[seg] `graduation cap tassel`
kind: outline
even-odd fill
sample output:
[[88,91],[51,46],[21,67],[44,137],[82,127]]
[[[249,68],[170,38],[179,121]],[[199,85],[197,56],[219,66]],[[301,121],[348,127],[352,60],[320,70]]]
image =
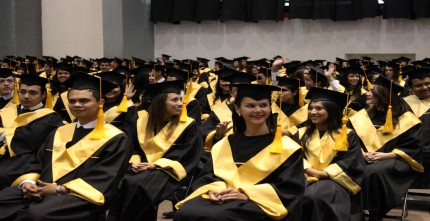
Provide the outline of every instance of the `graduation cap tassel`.
[[304,100],[302,90],[300,83],[300,79],[299,81],[298,94],[298,99],[299,99],[298,103],[299,107],[303,107],[304,105]]
[[342,125],[340,133],[337,137],[335,143],[333,147],[333,150],[340,151],[347,151],[348,149],[347,131],[347,127],[346,125],[348,121],[347,114],[347,108],[345,107],[344,113],[342,119]]
[[[280,121],[280,118],[281,114],[279,114],[278,117],[277,121],[278,121],[276,129],[275,136],[273,143],[271,144],[270,151],[272,153],[281,153],[283,148],[282,145],[282,129]],[[282,99],[280,99],[280,108],[282,112]],[[282,92],[282,87],[281,89],[281,94]]]
[[399,67],[399,71],[398,82],[401,82],[403,80],[402,73],[403,75],[402,70],[401,66],[399,66]]
[[[127,100],[127,94],[125,91],[124,94],[120,104],[119,104],[117,109],[117,113],[124,112],[122,113],[126,113],[128,109],[127,102],[128,98]],[[128,84],[128,82],[127,84],[128,80],[128,76],[126,76],[126,88]]]
[[45,103],[45,107],[51,109],[53,108],[53,101],[52,94],[52,90],[49,85],[46,89],[47,91]]
[[385,124],[383,128],[383,132],[386,133],[392,133],[393,131],[392,113],[392,107],[391,103],[392,93],[392,82],[390,82],[390,91],[389,104],[386,116],[386,120]]
[[371,89],[371,87],[372,85],[367,76],[366,70],[364,69],[363,68],[364,74],[364,76],[367,83],[367,90],[370,91]]
[[[98,116],[95,128],[93,130],[90,134],[90,139],[94,140],[98,140],[103,138],[105,137],[104,124],[104,118],[103,105],[100,100],[99,103],[99,105]],[[100,80],[100,99],[102,96],[102,81],[100,77],[96,76],[94,77],[98,77]]]
[[11,100],[12,103],[17,104],[19,103],[18,92],[18,81],[17,83],[15,79],[14,87],[13,96]]
[[180,122],[186,122],[188,118],[188,116],[186,106],[190,101],[190,94],[192,90],[192,81],[190,81],[190,85],[188,89],[187,87],[185,94],[183,98],[183,104],[181,113],[180,118]]

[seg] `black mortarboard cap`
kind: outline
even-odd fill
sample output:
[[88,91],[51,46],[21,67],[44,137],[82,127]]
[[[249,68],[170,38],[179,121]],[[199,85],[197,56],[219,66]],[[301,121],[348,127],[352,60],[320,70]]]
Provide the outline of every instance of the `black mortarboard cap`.
[[[316,67],[310,67],[309,72],[308,74],[317,77],[317,81],[319,82],[323,82],[323,83],[327,82],[327,78],[325,77],[324,70],[322,68]],[[318,73],[318,77],[317,75]]]
[[402,74],[409,77],[409,80],[416,79],[423,79],[427,77],[430,77],[430,68],[420,68],[412,70],[408,71],[406,71]]
[[366,74],[382,74],[383,72],[383,70],[376,66],[369,66],[367,67],[366,68]]
[[386,63],[386,67],[390,67],[396,70],[398,70],[400,68],[399,64],[392,61],[390,61]]
[[223,66],[225,67],[219,70],[214,72],[214,74],[219,75],[217,76],[221,79],[228,75],[233,74],[240,74],[244,73],[242,72],[237,71],[234,67],[227,66]]
[[120,86],[122,86],[124,85],[124,81],[126,78],[127,77],[123,74],[113,71],[110,71],[106,72],[102,72],[95,75],[98,76],[102,78],[103,80],[108,81],[112,83],[114,83]]
[[77,66],[79,67],[74,67],[72,71],[74,73],[72,74],[79,72],[87,73],[87,74],[91,72],[92,71],[88,68]]
[[373,58],[366,56],[362,56],[362,60],[369,61],[373,59]]
[[56,69],[57,71],[60,70],[66,71],[70,73],[72,72],[73,68],[74,67],[70,64],[64,62],[60,62],[62,63],[59,63],[56,65]]
[[172,81],[166,81],[159,83],[151,84],[147,85],[146,91],[152,99],[153,98],[159,94],[168,93],[173,93],[180,94],[183,89],[184,85],[184,82],[181,80],[176,80]]
[[113,60],[112,59],[104,57],[103,58],[97,59],[98,63],[109,63]]
[[30,63],[28,64],[23,64],[21,65],[23,69],[23,74],[36,74],[37,70],[36,72],[36,68],[34,64]]
[[248,63],[248,66],[255,66],[269,68],[270,66],[270,64],[266,58],[262,58],[264,59],[255,60],[246,62]]
[[166,72],[167,74],[167,76],[174,77],[179,80],[181,80],[187,82],[189,81],[187,80],[191,77],[188,71],[186,71],[174,68],[167,68]]
[[375,61],[378,63],[380,67],[385,67],[387,65],[388,61],[380,60]]
[[417,68],[415,66],[411,65],[407,65],[403,67],[402,68],[402,73],[408,72],[409,71],[414,70]]
[[[392,90],[393,94],[398,94],[404,90],[404,88],[396,83],[391,81],[387,78],[381,75],[374,81],[373,85],[377,85],[382,86],[390,90],[391,83],[392,85]],[[387,99],[389,99],[388,97]]]
[[[98,77],[82,72],[77,72],[67,80],[63,83],[72,89],[82,90],[87,89],[95,90],[95,91],[101,92],[102,95],[103,96],[117,87],[117,85],[113,83],[103,80],[102,80]],[[102,87],[101,91],[100,90],[100,80],[101,82]]]
[[401,57],[394,59],[391,61],[398,63],[404,62],[408,63],[411,59],[407,57],[401,56]]
[[200,57],[196,57],[197,59],[197,61],[199,61],[203,63],[206,63],[210,61],[209,59],[204,58]]
[[278,82],[278,86],[285,86],[289,87],[289,86],[293,87],[298,88],[302,85],[300,85],[300,81],[299,79],[286,77],[277,76],[276,79]]
[[165,54],[161,54],[162,58],[164,58],[168,60],[171,56],[172,58],[172,56]]
[[271,98],[271,95],[273,91],[278,91],[281,89],[278,87],[270,85],[252,84],[233,84],[235,85],[230,85],[238,88],[236,97],[248,97],[253,99],[256,100],[268,99],[270,102]]
[[42,87],[40,88],[45,88],[46,84],[48,83],[48,79],[46,78],[41,77],[35,74],[22,74],[24,75],[19,75],[15,77],[20,78],[20,84],[24,84],[28,86],[32,86],[34,85]]
[[342,111],[344,109],[347,103],[348,95],[348,94],[326,89],[314,87],[311,87],[305,98],[306,99],[308,99],[312,101],[330,101],[335,103],[338,104]]
[[232,60],[228,59],[224,57],[218,57],[214,59],[217,61],[228,63],[232,63]]
[[250,84],[253,80],[254,82],[257,78],[256,76],[251,74],[240,72],[235,72],[237,73],[228,74],[221,78],[223,80],[230,82],[230,84]]
[[412,65],[419,66],[420,68],[429,67],[430,67],[430,64],[429,63],[424,61],[425,60],[418,60],[411,63],[414,64]]
[[124,75],[125,76],[129,76],[130,72],[128,68],[123,66],[119,66],[114,69],[113,70],[113,71]]
[[361,76],[364,76],[364,71],[360,66],[356,65],[351,65],[351,66],[341,69],[340,71],[346,76],[351,73],[363,75]]
[[13,76],[13,71],[15,70],[8,68],[1,68],[0,71],[0,78],[6,78],[12,76]]
[[242,56],[240,57],[234,58],[233,61],[240,61],[249,59],[250,58],[246,56]]

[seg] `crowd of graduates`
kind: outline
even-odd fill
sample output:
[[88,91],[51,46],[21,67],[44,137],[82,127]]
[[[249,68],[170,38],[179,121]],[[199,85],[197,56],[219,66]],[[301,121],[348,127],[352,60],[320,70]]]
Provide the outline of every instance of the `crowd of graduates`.
[[[415,61],[402,57],[387,61],[368,58],[346,60],[338,57],[333,62],[323,60],[291,61],[281,56],[270,59],[251,60],[247,57],[228,59],[223,57],[215,58],[214,67],[209,66],[210,60],[205,58],[178,60],[164,54],[155,60],[109,58],[89,59],[68,56],[59,59],[49,56],[43,58],[6,56],[0,62],[0,220],[157,220],[158,205],[168,198],[175,203],[174,211],[164,215],[179,220],[362,220],[365,214],[372,220],[382,220],[386,213],[399,204],[410,187],[428,188],[430,184],[427,171],[430,147],[429,131],[430,95],[430,59]],[[187,185],[185,197],[177,197],[178,190]]]

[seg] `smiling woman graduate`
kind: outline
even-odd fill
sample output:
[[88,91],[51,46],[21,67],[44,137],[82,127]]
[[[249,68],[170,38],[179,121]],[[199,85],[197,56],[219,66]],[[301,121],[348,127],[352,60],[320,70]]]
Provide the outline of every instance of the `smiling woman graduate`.
[[271,93],[280,89],[276,86],[248,84],[236,84],[238,89],[232,118],[234,134],[225,137],[213,146],[211,153],[211,160],[207,163],[205,170],[209,172],[197,181],[193,187],[194,191],[189,197],[175,205],[179,209],[176,214],[175,220],[179,221],[186,220],[266,220],[270,219],[279,220],[290,215],[303,194],[304,188],[303,156],[300,146],[288,137],[282,137],[282,129],[276,126],[272,116],[271,103]]

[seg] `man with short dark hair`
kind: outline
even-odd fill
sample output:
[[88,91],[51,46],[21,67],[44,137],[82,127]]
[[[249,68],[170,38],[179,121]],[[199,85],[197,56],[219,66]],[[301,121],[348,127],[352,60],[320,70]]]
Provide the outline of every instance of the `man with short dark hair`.
[[32,170],[31,166],[36,160],[36,154],[48,135],[55,129],[63,124],[61,118],[53,110],[43,107],[43,102],[46,96],[46,91],[45,87],[47,80],[36,75],[22,75],[18,94],[20,105],[10,105],[0,111],[0,190],[21,181],[27,178],[20,176]]
[[74,75],[67,83],[71,88],[68,94],[69,107],[77,122],[62,126],[48,136],[45,142],[40,149],[38,156],[39,162],[32,165],[33,170],[26,174],[27,178],[13,186],[0,191],[0,220],[96,220],[105,215],[105,210],[108,206],[112,195],[112,191],[118,184],[126,168],[131,150],[127,136],[118,129],[109,124],[104,124],[103,118],[99,118],[99,112],[104,102],[100,97],[100,89],[105,93],[110,92],[115,85],[102,80],[102,90],[99,86],[101,80],[97,77],[82,73]]
[[0,110],[4,108],[7,105],[13,103],[9,101],[11,101],[13,97],[14,93],[14,89],[15,81],[13,74],[13,69],[5,68],[1,68],[0,71]]

